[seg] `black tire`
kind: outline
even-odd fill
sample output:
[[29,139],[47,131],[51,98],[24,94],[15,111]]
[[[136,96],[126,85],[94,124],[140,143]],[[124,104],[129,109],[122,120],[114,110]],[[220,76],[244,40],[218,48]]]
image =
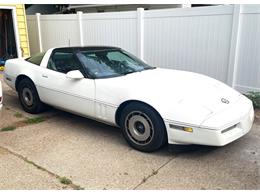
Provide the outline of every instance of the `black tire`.
[[21,105],[26,112],[33,114],[37,114],[45,110],[46,108],[46,106],[41,102],[36,88],[34,84],[30,79],[26,78],[25,78],[18,83],[18,94]]
[[143,103],[134,102],[127,105],[123,110],[121,114],[120,120],[120,124],[123,134],[124,138],[125,138],[129,145],[138,150],[144,152],[152,152],[160,148],[166,143],[167,139],[167,134],[166,129],[164,123],[162,119],[156,111],[151,107]]

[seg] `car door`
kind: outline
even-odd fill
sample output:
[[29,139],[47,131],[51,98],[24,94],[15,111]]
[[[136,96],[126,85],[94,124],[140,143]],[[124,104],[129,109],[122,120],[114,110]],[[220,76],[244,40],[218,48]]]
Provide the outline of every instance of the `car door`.
[[[95,87],[94,80],[87,77],[82,66],[74,54],[72,49],[54,49],[50,57],[46,68],[44,72],[40,75],[41,91],[41,97],[42,101],[46,103],[54,106],[77,114],[94,117],[94,109]],[[73,79],[67,77],[67,73],[74,70],[78,70],[86,77],[81,79]]]

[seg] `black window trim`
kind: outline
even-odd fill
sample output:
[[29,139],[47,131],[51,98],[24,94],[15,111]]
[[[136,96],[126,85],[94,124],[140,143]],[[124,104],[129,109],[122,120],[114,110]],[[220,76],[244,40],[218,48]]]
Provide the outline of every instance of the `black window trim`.
[[[48,62],[49,64],[49,61],[53,56],[55,52],[59,51],[72,52],[73,54],[73,55],[79,63],[82,68],[83,72],[84,70],[83,76],[86,78],[95,80],[96,79],[104,79],[118,77],[122,76],[124,75],[120,75],[116,76],[115,75],[100,77],[95,77],[90,74],[88,68],[84,66],[83,62],[78,58],[76,54],[83,51],[89,52],[106,51],[120,51],[130,58],[132,58],[131,54],[120,48],[116,47],[89,47],[91,48],[83,47],[65,47],[61,48],[54,48],[48,60]],[[48,67],[46,67],[47,69],[64,74],[66,73],[64,73],[50,69]],[[149,67],[154,68],[156,67],[153,67],[147,64]],[[143,62],[144,63],[146,64],[147,63]],[[47,66],[49,65],[47,63]],[[141,59],[140,61],[142,61]]]
[[76,54],[76,52],[74,48],[57,48],[53,50],[48,60],[46,68],[50,70],[64,74],[66,73],[64,73],[50,69],[48,68],[48,64],[50,60],[51,59],[52,59],[55,53],[58,52],[69,52],[67,53],[71,52],[75,58],[79,63],[81,67],[84,72],[83,71],[83,76],[86,78],[92,79],[90,75],[88,73],[86,69],[78,58]]

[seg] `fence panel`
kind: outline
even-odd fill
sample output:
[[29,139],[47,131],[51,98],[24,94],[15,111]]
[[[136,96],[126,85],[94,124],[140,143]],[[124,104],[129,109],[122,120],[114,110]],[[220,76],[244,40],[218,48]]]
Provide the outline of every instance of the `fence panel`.
[[85,45],[100,45],[117,46],[125,49],[134,54],[137,54],[137,44],[136,11],[132,12],[111,13],[89,14],[83,14],[83,39]]
[[244,6],[242,10],[241,17],[239,45],[238,61],[238,65],[236,81],[236,85],[235,87],[241,91],[247,91],[260,90],[260,6],[254,6]]
[[53,47],[72,46],[79,46],[80,44],[79,35],[78,37],[79,32],[79,28],[77,16],[78,15],[75,14],[71,15],[41,15],[41,30],[42,40],[43,50],[46,50]]
[[[140,9],[136,11],[124,12],[116,12],[85,14],[80,13],[69,15],[41,15],[39,19],[42,48],[46,50],[52,47],[88,45],[101,45],[118,46],[138,56],[143,56],[144,60],[154,66],[166,68],[191,71],[201,73],[217,79],[231,85],[237,89],[243,92],[250,90],[260,90],[260,5],[225,5],[223,6],[216,6],[192,8],[184,8],[156,10],[150,10],[144,11]],[[38,24],[35,16],[28,16],[28,30],[30,41],[31,54],[36,53],[39,49]]]
[[176,11],[172,10],[157,11],[149,11],[145,12],[145,18],[144,27],[145,31],[144,40],[144,57],[149,63],[160,67],[191,71],[205,74],[225,82],[227,81],[227,72],[229,57],[230,41],[232,22],[232,7],[221,7],[213,9],[209,13],[207,9],[189,9],[185,8],[181,13],[178,8]]

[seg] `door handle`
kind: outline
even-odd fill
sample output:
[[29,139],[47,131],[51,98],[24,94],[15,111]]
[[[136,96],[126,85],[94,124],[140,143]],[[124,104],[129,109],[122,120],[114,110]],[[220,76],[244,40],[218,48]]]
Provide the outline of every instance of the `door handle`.
[[47,78],[49,77],[45,74],[42,74],[42,77]]

